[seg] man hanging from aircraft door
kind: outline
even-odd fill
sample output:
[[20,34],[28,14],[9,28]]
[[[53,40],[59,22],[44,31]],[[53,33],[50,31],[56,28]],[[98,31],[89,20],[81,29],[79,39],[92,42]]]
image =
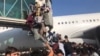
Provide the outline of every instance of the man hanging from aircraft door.
[[[46,32],[45,25],[49,25],[52,26],[52,23],[49,21],[50,17],[52,18],[51,16],[49,16],[48,12],[49,13],[49,10],[50,10],[49,6],[46,5],[46,4],[43,4],[43,6],[40,5],[38,2],[35,3],[35,8],[34,9],[35,10],[34,12],[35,12],[35,17],[34,17],[34,24],[33,24],[33,27],[31,27],[31,29],[34,34],[35,39],[40,39],[41,38],[43,40],[45,39],[43,38],[44,36],[43,36],[43,32]],[[46,23],[45,21],[47,21]],[[44,21],[43,20],[44,19]],[[46,19],[48,19],[46,20]],[[50,14],[51,15],[51,14]]]
[[46,0],[46,8],[48,11],[48,13],[44,13],[43,16],[45,25],[49,27],[49,33],[53,27],[53,19],[52,12],[51,1],[50,0]]

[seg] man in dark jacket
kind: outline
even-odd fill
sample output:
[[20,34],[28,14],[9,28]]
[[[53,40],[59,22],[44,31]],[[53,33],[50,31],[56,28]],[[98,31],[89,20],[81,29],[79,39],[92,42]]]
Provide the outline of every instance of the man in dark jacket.
[[66,55],[67,56],[72,53],[72,49],[71,42],[69,42],[68,37],[66,34],[64,38],[65,38],[64,45],[64,47]]

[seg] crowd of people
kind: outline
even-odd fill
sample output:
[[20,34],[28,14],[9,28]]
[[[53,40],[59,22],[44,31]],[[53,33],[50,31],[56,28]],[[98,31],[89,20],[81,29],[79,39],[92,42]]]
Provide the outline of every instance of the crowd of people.
[[[34,4],[30,4],[31,13],[28,15],[27,22],[26,22],[30,27],[32,34],[34,33],[34,35],[35,39],[39,39],[41,38],[44,42],[44,47],[36,49],[30,49],[32,50],[27,53],[29,54],[21,54],[19,50],[18,49],[14,47],[10,47],[6,48],[5,52],[5,56],[99,56],[100,54],[100,49],[96,48],[95,46],[91,44],[83,43],[84,44],[80,43],[78,44],[74,42],[70,42],[68,39],[68,37],[66,34],[64,38],[66,39],[62,40],[61,34],[55,34],[55,32],[51,33],[50,31],[52,27],[51,28],[49,24],[49,28],[50,28],[48,32],[50,33],[48,34],[50,35],[46,36],[46,31],[47,33],[45,26],[46,28],[46,25],[48,24],[44,23],[49,21],[44,21],[48,19],[47,17],[49,17],[47,14],[49,13],[51,9],[49,5],[45,4],[44,2],[42,3],[37,2]],[[45,39],[44,36],[45,37],[47,37],[46,41]],[[50,0],[45,0],[48,1]],[[39,0],[41,1],[43,0]]]
[[52,42],[52,44],[48,42],[45,42],[43,45],[45,46],[40,48],[35,48],[31,49],[31,52],[30,50],[28,54],[19,54],[18,48],[17,50],[15,47],[8,47],[5,52],[5,56],[99,56],[100,54],[100,49],[98,49],[95,45],[91,44],[88,44],[84,42],[85,43],[79,43],[71,42],[68,40],[68,36],[66,34],[64,38],[66,39],[64,40],[63,41],[60,34],[59,34],[57,34],[56,37],[52,37],[57,39],[55,40],[52,39],[53,44]]

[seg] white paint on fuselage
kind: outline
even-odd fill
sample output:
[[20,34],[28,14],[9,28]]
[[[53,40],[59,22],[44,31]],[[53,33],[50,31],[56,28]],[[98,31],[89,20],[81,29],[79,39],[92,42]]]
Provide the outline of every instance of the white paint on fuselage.
[[[96,27],[100,25],[100,13],[93,13],[91,14],[82,14],[78,15],[80,14],[76,15],[62,16],[60,16],[54,17],[54,26],[53,31],[57,32],[55,33],[59,33],[63,36],[62,37],[65,35],[68,35],[68,37],[72,37],[77,36],[81,34],[85,31],[89,29],[95,28]],[[66,21],[67,23],[68,24],[65,23]]]

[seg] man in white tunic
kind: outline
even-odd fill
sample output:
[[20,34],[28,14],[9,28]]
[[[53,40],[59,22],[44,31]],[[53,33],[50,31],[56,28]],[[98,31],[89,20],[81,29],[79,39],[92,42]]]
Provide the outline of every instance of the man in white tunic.
[[64,54],[64,56],[65,56],[65,52],[63,42],[62,44],[60,39],[58,43],[59,44],[59,48]]
[[44,5],[45,4],[45,0],[36,0],[36,3],[37,1],[40,5],[40,7]]

